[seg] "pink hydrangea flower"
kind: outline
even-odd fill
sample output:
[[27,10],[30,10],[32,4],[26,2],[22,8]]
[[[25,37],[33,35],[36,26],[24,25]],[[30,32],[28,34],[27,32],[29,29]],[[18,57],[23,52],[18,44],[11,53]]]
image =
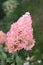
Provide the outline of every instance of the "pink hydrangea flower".
[[6,39],[6,34],[2,31],[0,31],[0,44],[4,43]]
[[12,24],[10,29],[7,33],[7,37],[5,45],[6,45],[6,50],[10,53],[12,53],[18,50],[20,50],[24,48],[26,50],[31,50],[35,43],[35,40],[33,38],[33,34],[32,21],[31,17],[29,12],[26,12],[23,16],[18,19],[18,21]]

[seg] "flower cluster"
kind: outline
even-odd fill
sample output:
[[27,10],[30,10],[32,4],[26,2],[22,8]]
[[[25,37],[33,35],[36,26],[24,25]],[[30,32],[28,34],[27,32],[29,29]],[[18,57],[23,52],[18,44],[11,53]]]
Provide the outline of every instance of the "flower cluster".
[[33,34],[32,21],[31,17],[29,12],[26,12],[23,16],[18,19],[18,21],[12,24],[10,30],[8,31],[6,36],[7,36],[5,44],[5,48],[7,52],[8,51],[10,53],[17,52],[15,51],[23,49],[26,50],[31,50],[34,45],[35,41],[33,38]]
[[2,31],[0,31],[0,44],[6,43],[5,42],[6,38],[6,34]]
[[17,9],[18,1],[17,0],[8,0],[3,3],[3,8],[6,13],[7,11],[7,15],[10,11],[11,12],[15,11],[16,7]]

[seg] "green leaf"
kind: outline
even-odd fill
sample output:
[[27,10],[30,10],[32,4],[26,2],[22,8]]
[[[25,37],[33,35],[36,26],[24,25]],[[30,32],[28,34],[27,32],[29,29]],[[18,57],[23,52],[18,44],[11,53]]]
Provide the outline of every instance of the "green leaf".
[[7,58],[7,61],[5,61],[11,63],[13,60],[11,58]]
[[7,56],[3,51],[2,55],[4,59],[5,58],[6,60]]
[[15,65],[13,62],[11,65]]
[[16,54],[16,59],[17,65],[22,65],[22,61],[20,57],[17,55]]
[[4,60],[1,60],[1,65],[5,65],[5,64]]

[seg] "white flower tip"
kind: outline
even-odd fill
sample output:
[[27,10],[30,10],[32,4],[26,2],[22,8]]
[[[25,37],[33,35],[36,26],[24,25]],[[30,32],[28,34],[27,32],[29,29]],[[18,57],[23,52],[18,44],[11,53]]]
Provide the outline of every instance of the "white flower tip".
[[36,61],[39,63],[41,63],[41,60]]
[[26,62],[22,65],[29,65],[29,62]]
[[30,60],[30,59],[29,55],[26,59],[26,60]]
[[28,12],[24,13],[27,15],[30,15],[30,13]]

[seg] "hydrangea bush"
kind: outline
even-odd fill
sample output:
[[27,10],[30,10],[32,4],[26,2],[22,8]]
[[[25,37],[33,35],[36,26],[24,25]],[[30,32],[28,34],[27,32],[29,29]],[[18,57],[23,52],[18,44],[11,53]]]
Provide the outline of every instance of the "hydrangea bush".
[[[19,55],[18,53],[22,51],[28,51],[33,49],[31,48],[33,48],[35,44],[35,40],[33,36],[33,32],[32,23],[32,19],[29,12],[26,12],[25,14],[20,17],[17,21],[18,22],[16,22],[12,24],[11,23],[10,30],[6,33],[5,33],[2,31],[0,31],[0,49],[1,47],[0,54],[1,54],[0,57],[0,65],[23,65],[24,61],[21,60],[23,60]],[[25,56],[24,52],[23,53]],[[24,63],[24,65],[25,65],[25,64]]]

